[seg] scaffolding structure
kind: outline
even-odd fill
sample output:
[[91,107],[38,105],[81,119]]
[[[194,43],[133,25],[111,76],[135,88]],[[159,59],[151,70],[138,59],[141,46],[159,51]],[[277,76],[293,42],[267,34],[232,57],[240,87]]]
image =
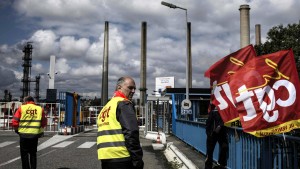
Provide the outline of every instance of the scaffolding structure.
[[39,102],[39,97],[40,99],[39,93],[39,89],[41,74],[40,74],[34,78],[36,79],[31,79],[32,55],[32,53],[33,47],[31,42],[27,42],[23,49],[24,56],[22,57],[23,63],[22,65],[23,69],[23,77],[21,80],[22,84],[23,82],[23,87],[21,88],[22,92],[22,97],[21,95],[20,99],[22,102],[23,98],[29,95],[30,95],[30,83],[32,82],[36,82],[35,89],[35,96],[36,102]]
[[32,57],[32,50],[33,48],[31,42],[27,42],[26,46],[23,49],[24,57],[21,59],[24,61],[22,65],[23,69],[23,78],[21,80],[22,84],[23,82],[23,87],[21,88],[22,92],[22,95],[20,99],[22,101],[24,100],[22,99],[30,94],[30,85],[31,79],[30,74],[31,76],[31,71],[32,63],[31,65]]

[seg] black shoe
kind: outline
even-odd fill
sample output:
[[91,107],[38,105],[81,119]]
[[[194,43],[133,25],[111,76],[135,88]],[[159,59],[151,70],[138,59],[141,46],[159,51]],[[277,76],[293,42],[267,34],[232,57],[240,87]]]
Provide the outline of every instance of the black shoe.
[[227,169],[227,167],[226,166],[216,165],[218,166],[214,166],[213,169]]

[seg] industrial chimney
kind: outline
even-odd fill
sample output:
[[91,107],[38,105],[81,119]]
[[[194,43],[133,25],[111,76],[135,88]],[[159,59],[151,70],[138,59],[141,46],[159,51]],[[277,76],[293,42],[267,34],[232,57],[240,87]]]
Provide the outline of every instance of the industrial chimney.
[[241,5],[239,9],[240,11],[240,48],[242,48],[250,44],[250,17],[249,12],[250,14],[250,9],[249,5]]
[[261,25],[260,24],[256,24],[255,27],[255,43],[256,45],[260,45],[261,43]]

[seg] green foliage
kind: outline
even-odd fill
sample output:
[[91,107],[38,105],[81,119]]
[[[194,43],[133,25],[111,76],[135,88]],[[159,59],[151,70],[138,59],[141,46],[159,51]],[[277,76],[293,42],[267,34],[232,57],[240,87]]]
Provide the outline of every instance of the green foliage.
[[267,34],[266,42],[264,44],[256,45],[254,47],[258,56],[261,55],[268,54],[279,51],[280,50],[286,50],[292,48],[293,52],[294,52],[295,60],[297,67],[298,73],[299,75],[300,69],[300,20],[299,23],[292,24],[288,24],[285,28],[282,24],[271,28]]
[[283,25],[276,26],[270,29],[268,33],[267,34],[267,39],[265,43],[260,45],[255,45],[255,48],[258,49],[257,54],[260,55],[267,54],[279,51],[280,50],[284,50],[292,48],[296,56],[300,56],[300,40],[299,42],[300,36],[300,22],[299,20],[299,24],[288,24],[287,27],[283,27]]

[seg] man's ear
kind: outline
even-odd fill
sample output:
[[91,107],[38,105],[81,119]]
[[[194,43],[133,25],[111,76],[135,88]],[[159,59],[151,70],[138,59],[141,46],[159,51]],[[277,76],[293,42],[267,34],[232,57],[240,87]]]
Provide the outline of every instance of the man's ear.
[[122,86],[118,85],[117,89],[121,89],[121,87]]

